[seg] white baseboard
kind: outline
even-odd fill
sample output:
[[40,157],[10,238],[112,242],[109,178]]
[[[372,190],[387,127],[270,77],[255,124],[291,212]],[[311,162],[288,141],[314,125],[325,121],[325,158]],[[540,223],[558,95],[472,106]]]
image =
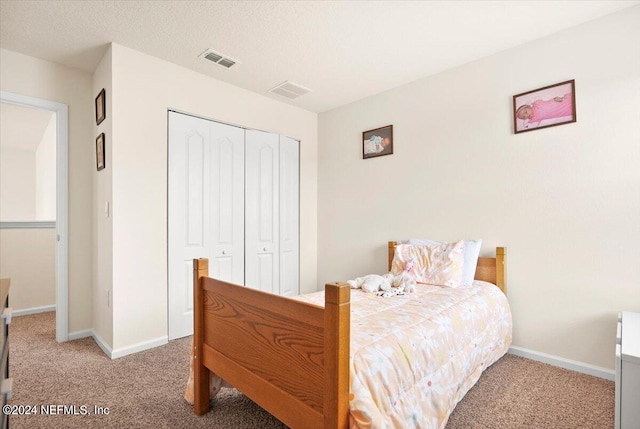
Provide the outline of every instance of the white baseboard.
[[113,359],[115,359],[131,354],[163,345],[168,344],[168,336],[164,336],[158,338],[140,343],[134,345],[113,350],[110,357]]
[[97,344],[109,358],[113,359],[112,354],[113,354],[111,349],[106,343],[96,332],[92,330],[91,335],[96,342]]
[[[112,350],[102,338],[92,329],[77,331],[68,333],[68,340],[70,341],[88,337],[93,337],[97,344],[110,359],[116,359],[124,356],[160,346],[168,343],[168,336],[165,336],[150,340],[130,346],[114,350]],[[19,310],[15,310],[11,313],[14,317],[17,316],[33,314],[50,311],[55,311],[56,305]]]
[[90,329],[85,330],[72,332],[68,334],[68,340],[70,341],[88,337],[90,337],[93,335],[93,331]]
[[527,349],[515,346],[511,346],[508,351],[508,353],[566,369],[613,381],[615,380],[615,371],[605,368],[548,354]]
[[72,335],[79,335],[72,339],[82,338],[84,336],[92,336],[97,344],[110,359],[115,359],[123,357],[127,355],[160,346],[168,343],[168,337],[164,336],[156,339],[147,341],[130,346],[114,350],[93,330],[88,330],[86,331],[82,331],[75,333],[69,335],[70,340]]
[[37,307],[30,308],[18,310],[13,310],[12,313],[13,316],[20,316],[40,313],[45,312],[55,311],[56,309],[56,304],[52,305]]

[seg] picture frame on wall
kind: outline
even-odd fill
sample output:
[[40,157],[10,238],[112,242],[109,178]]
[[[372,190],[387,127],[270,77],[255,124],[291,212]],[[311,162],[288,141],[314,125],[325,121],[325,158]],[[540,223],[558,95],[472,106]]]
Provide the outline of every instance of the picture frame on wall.
[[375,157],[393,154],[393,125],[388,125],[386,126],[362,132],[362,143],[363,159],[367,159]]
[[514,134],[570,123],[576,122],[575,80],[569,80],[522,93],[513,96],[513,108]]
[[105,134],[101,133],[96,139],[96,164],[97,172],[105,168]]
[[106,95],[104,87],[95,99],[95,109],[96,125],[100,125],[101,121],[102,123],[106,117]]

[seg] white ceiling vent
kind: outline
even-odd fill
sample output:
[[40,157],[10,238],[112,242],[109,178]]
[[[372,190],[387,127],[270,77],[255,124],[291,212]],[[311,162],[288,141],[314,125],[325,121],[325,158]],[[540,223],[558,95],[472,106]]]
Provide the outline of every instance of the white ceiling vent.
[[229,68],[239,62],[231,58],[222,54],[216,52],[210,49],[205,50],[199,57],[213,62],[226,68]]
[[285,97],[291,99],[295,99],[312,91],[311,90],[300,85],[289,81],[286,81],[269,90],[269,92],[277,94]]

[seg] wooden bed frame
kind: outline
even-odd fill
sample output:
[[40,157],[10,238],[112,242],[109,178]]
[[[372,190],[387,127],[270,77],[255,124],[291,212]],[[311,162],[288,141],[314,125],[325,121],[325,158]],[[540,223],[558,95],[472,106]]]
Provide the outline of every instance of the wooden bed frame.
[[[347,428],[349,424],[349,356],[350,334],[350,287],[345,283],[327,284],[325,290],[325,308],[319,306],[208,278],[208,259],[196,259],[194,265],[194,411],[198,416],[210,411],[209,384],[209,371],[213,372],[232,385],[289,427],[296,428]],[[479,258],[475,279],[488,281],[497,285],[506,293],[505,272],[506,249],[498,246],[495,258]],[[390,268],[397,242],[392,241],[388,243]]]

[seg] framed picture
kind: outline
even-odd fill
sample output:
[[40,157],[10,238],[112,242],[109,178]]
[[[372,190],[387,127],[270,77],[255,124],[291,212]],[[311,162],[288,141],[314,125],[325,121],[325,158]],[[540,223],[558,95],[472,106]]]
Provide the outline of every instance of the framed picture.
[[106,115],[106,100],[105,89],[103,88],[95,99],[95,110],[96,124],[99,125],[105,119]]
[[383,127],[363,132],[363,159],[393,154],[393,125],[389,125]]
[[514,133],[519,133],[569,123],[576,122],[575,85],[575,80],[570,80],[519,94],[513,96]]
[[96,162],[97,172],[105,168],[105,134],[101,133],[96,139]]

